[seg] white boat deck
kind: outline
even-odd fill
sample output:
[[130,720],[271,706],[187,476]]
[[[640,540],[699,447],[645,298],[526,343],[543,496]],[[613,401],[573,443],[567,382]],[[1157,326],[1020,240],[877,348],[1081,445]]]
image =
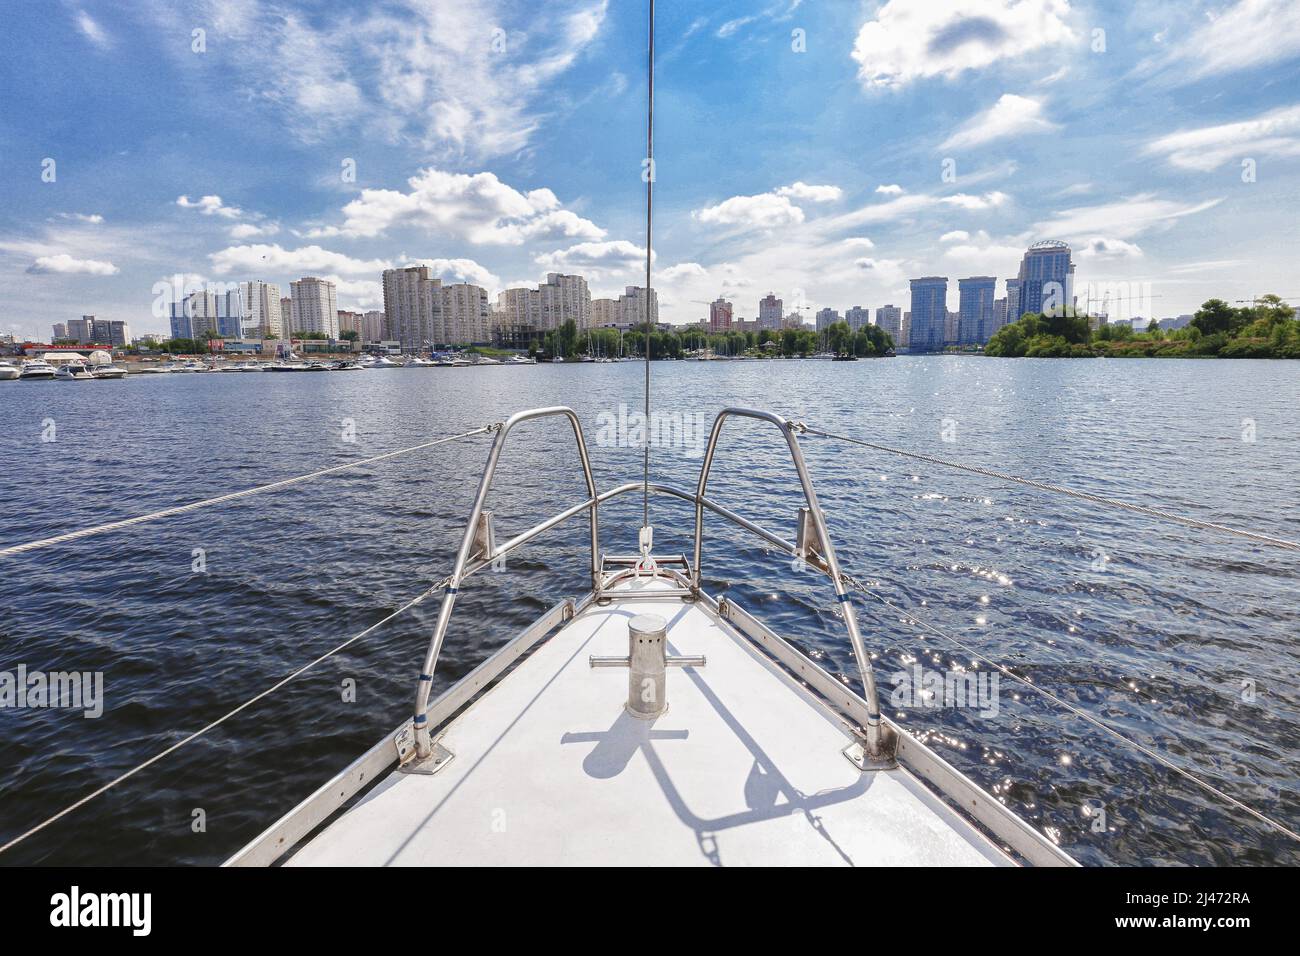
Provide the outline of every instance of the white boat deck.
[[[456,756],[435,775],[393,773],[285,861],[291,865],[1007,865],[1011,862],[998,848],[903,769],[862,773],[840,751],[853,740],[839,720],[704,605],[636,598],[636,589],[669,587],[663,580],[643,580],[616,590],[614,604],[587,608],[449,725],[439,739]],[[626,714],[628,671],[624,668],[591,668],[589,655],[626,656],[629,618],[648,611],[669,620],[669,653],[708,656],[705,668],[667,670],[668,712],[652,723]]]

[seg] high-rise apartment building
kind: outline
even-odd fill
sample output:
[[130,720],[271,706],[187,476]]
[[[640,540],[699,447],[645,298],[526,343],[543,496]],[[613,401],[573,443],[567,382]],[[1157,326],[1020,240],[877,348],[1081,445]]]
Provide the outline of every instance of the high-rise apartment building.
[[404,268],[385,270],[382,274],[384,302],[384,313],[387,319],[388,337],[400,342],[403,351],[415,351],[445,342],[445,330],[442,314],[443,299],[441,279],[432,276],[428,266],[414,266]]
[[729,332],[732,326],[733,310],[733,304],[720,295],[710,306],[709,332]]
[[[646,291],[644,287],[628,286],[617,301],[617,322],[621,325],[644,328],[646,321]],[[658,322],[658,313],[657,290],[651,288],[649,298],[650,323],[655,326]]]
[[324,333],[329,339],[337,339],[339,332],[335,283],[315,277],[304,277],[291,283],[291,303],[293,328],[296,333]]
[[870,318],[871,314],[869,308],[855,305],[845,311],[844,318],[851,330],[855,332],[870,324]]
[[247,338],[282,338],[284,331],[282,317],[280,288],[278,284],[264,282],[260,280],[251,280],[240,283],[240,291],[242,302],[242,325],[241,334]]
[[987,343],[994,330],[994,301],[997,278],[988,276],[977,276],[959,279],[959,319],[956,343],[962,345],[982,345]]
[[901,345],[905,344],[902,334],[902,308],[889,304],[877,308],[875,315],[875,324],[884,331],[890,335],[896,344]]
[[385,312],[377,310],[372,310],[364,313],[361,322],[361,336],[363,342],[376,342],[388,339]]
[[617,326],[617,300],[606,298],[592,299],[590,320],[592,328],[605,328]]
[[491,341],[491,314],[486,290],[476,285],[465,283],[447,284],[442,287],[441,332],[435,343],[441,345],[459,345],[486,344]]
[[908,346],[912,351],[941,351],[944,343],[945,327],[947,320],[946,298],[947,292],[947,277],[929,276],[910,280],[911,298],[911,322]]
[[540,310],[540,327],[544,329],[558,329],[568,321],[573,321],[580,332],[590,327],[591,295],[585,278],[581,276],[549,273],[546,282],[538,285],[538,306]]
[[197,289],[171,305],[170,325],[172,338],[204,339],[213,334],[229,338],[238,338],[242,336],[242,299],[239,288],[235,287],[223,293]]
[[1071,259],[1071,250],[1068,244],[1059,240],[1043,240],[1032,244],[1023,257],[1018,276],[1019,282],[1018,306],[1019,314],[1036,313],[1073,306],[1073,287],[1074,265]]
[[778,330],[782,327],[784,314],[783,307],[783,300],[777,297],[770,291],[766,296],[759,300],[758,320],[760,329],[767,330]]
[[818,311],[815,315],[815,327],[818,332],[823,331],[836,322],[840,321],[839,313],[833,308],[827,307]]

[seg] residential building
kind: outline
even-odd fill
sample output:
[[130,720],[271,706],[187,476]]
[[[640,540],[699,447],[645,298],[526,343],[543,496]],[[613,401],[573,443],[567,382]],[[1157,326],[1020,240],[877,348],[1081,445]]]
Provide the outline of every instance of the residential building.
[[911,320],[907,345],[913,351],[940,351],[943,347],[947,312],[946,305],[947,277],[929,276],[910,280],[911,298]]
[[[617,301],[616,320],[620,326],[644,329],[646,322],[646,296],[644,287],[628,286]],[[651,289],[649,299],[650,322],[654,325],[659,323],[658,313],[657,290]]]
[[732,326],[733,305],[720,295],[710,306],[710,315],[708,325],[709,331],[714,333],[730,331]]
[[1039,313],[1050,309],[1073,306],[1073,289],[1074,265],[1071,259],[1071,250],[1068,244],[1059,240],[1043,240],[1032,244],[1023,257],[1018,276],[1019,282],[1018,304],[1019,314],[1030,313]]
[[386,318],[384,311],[372,310],[364,313],[361,322],[361,337],[363,342],[377,342],[387,339]]
[[765,330],[777,330],[782,328],[784,312],[782,299],[776,297],[773,293],[769,293],[759,301],[758,318],[759,328]]
[[851,330],[855,332],[860,330],[866,326],[871,324],[871,313],[869,308],[855,305],[844,312],[844,319]]
[[831,325],[840,320],[840,315],[834,308],[827,307],[818,311],[815,315],[815,327],[818,332],[823,331]]
[[875,319],[875,324],[892,337],[895,343],[901,345],[905,343],[902,334],[902,311],[900,307],[890,304],[876,308]]
[[442,312],[443,300],[441,279],[433,276],[428,266],[413,266],[404,268],[385,270],[382,275],[385,314],[387,321],[387,338],[400,341],[403,351],[413,352],[446,341]]
[[60,340],[65,340],[69,338],[68,328],[66,323],[54,323],[53,330],[52,341],[56,342]]
[[957,344],[965,346],[986,344],[994,332],[994,300],[997,279],[990,276],[976,276],[959,279],[959,319],[957,333],[954,338]]
[[242,299],[238,285],[224,292],[201,290],[193,291],[183,297],[181,301],[172,303],[170,316],[171,336],[175,338],[203,339],[215,335],[231,338],[240,338],[242,334]]
[[486,290],[476,285],[465,283],[447,284],[442,287],[442,333],[435,343],[441,345],[457,345],[486,344],[492,341],[491,316]]
[[543,329],[557,329],[569,321],[573,321],[579,331],[583,331],[590,327],[591,294],[583,276],[548,273],[546,283],[539,284],[537,301],[540,312],[539,327]]
[[251,338],[282,338],[284,331],[282,317],[280,288],[278,284],[265,282],[260,280],[241,282],[239,287],[242,303],[242,335]]
[[335,283],[315,277],[304,277],[291,283],[292,321],[294,333],[324,333],[329,339],[337,339],[339,333]]

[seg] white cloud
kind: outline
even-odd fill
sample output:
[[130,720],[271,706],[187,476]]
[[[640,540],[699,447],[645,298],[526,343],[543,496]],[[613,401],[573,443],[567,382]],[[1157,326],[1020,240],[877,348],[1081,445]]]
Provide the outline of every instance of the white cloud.
[[903,186],[896,184],[882,184],[876,187],[875,192],[879,194],[892,195],[901,195],[904,191]]
[[427,265],[433,273],[447,282],[465,282],[481,286],[491,293],[501,288],[501,282],[498,276],[474,260],[465,258],[406,259],[406,265]]
[[871,249],[875,247],[875,243],[870,238],[864,237],[850,237],[842,240],[842,244],[851,248],[856,248]]
[[655,278],[670,282],[690,277],[704,277],[708,275],[708,270],[697,262],[685,262],[664,268],[655,274]]
[[1003,94],[993,106],[971,118],[941,144],[940,150],[965,149],[1014,135],[1045,132],[1059,128],[1059,124],[1053,123],[1043,116],[1043,104],[1041,100],[1012,94]]
[[244,217],[244,212],[237,207],[226,206],[219,195],[206,195],[197,200],[191,200],[188,195],[182,195],[176,199],[176,204],[182,208],[197,209],[204,215],[210,216],[214,215],[231,219]]
[[1185,38],[1170,44],[1168,50],[1143,62],[1136,70],[1140,74],[1161,73],[1168,83],[1180,85],[1208,77],[1285,61],[1300,54],[1300,5],[1291,0],[1240,0],[1236,4],[1213,13]]
[[109,49],[112,44],[111,38],[103,29],[89,14],[82,10],[77,13],[76,19],[78,27],[91,42],[102,49]]
[[71,213],[64,212],[58,214],[58,218],[88,224],[97,225],[104,223],[104,217],[99,214],[93,214]]
[[1019,57],[1038,48],[1071,42],[1075,36],[1067,20],[1071,12],[1068,0],[926,0],[922,4],[905,0],[890,0],[859,30],[852,55],[859,65],[859,78],[867,88],[899,88],[921,78],[940,77],[952,80],[968,70],[983,68],[1002,60]]
[[348,279],[332,273],[321,277],[334,283],[339,306],[345,308],[351,307],[365,310],[383,308],[383,296],[382,283],[377,280],[368,280]]
[[391,263],[383,260],[360,260],[313,245],[291,250],[284,249],[278,244],[255,244],[232,246],[209,255],[216,272],[226,274],[239,272],[265,275],[338,273],[342,275],[375,274],[391,267]]
[[778,188],[775,194],[798,200],[808,201],[820,203],[838,201],[842,195],[842,191],[839,187],[831,185],[811,185],[798,181],[790,185]]
[[939,198],[939,202],[967,210],[980,211],[998,207],[1004,205],[1010,198],[1007,194],[1000,191],[993,191],[980,195],[959,193]]
[[580,243],[561,250],[536,255],[533,260],[547,271],[586,273],[597,279],[613,274],[631,274],[644,269],[646,250],[627,240],[610,240],[612,241]]
[[229,231],[230,237],[234,239],[245,239],[249,238],[276,235],[281,231],[278,223],[267,223],[262,225],[242,223],[232,227]]
[[1143,251],[1139,246],[1121,239],[1094,236],[1074,248],[1080,258],[1089,259],[1110,259],[1139,258],[1144,255]]
[[944,233],[940,238],[940,242],[946,243],[968,241],[971,235],[965,230],[955,230]]
[[424,229],[442,238],[463,240],[475,244],[491,243],[517,245],[530,240],[603,238],[606,230],[564,208],[551,190],[543,188],[522,193],[500,181],[494,173],[462,174],[427,168],[408,179],[409,192],[387,189],[367,189],[343,207],[344,226],[315,229],[307,234],[314,238],[341,235],[352,237],[374,237],[399,224]]
[[99,276],[116,275],[120,270],[113,263],[103,260],[75,258],[65,253],[53,254],[55,255],[40,256],[25,270],[31,274],[81,274]]
[[[458,0],[454,3],[419,0],[392,0],[383,4],[364,4],[341,15],[325,17],[290,10],[278,3],[211,4],[205,11],[209,20],[209,56],[229,56],[222,64],[253,101],[279,105],[290,131],[305,142],[332,141],[342,132],[361,133],[388,143],[412,145],[428,156],[487,157],[512,155],[525,148],[549,112],[564,102],[552,92],[553,82],[570,70],[597,38],[607,15],[608,0],[552,0],[542,17],[526,4],[505,4],[492,0]],[[192,17],[177,9],[161,29],[188,34]]]
[[1106,236],[1112,239],[1129,240],[1145,232],[1170,228],[1180,219],[1212,208],[1222,202],[1221,198],[1195,203],[1186,203],[1158,198],[1147,192],[1114,202],[1059,211],[1050,219],[1035,223],[1032,228],[1033,236],[1045,238],[1062,238],[1075,243],[1083,243],[1096,236]]
[[696,211],[691,215],[699,221],[708,224],[770,229],[802,223],[805,217],[802,209],[792,203],[788,197],[769,192],[757,195],[732,197],[718,204]]
[[1210,171],[1226,163],[1269,155],[1288,156],[1300,154],[1300,104],[1272,110],[1249,120],[1176,132],[1156,139],[1144,148],[1144,153],[1163,156],[1168,163],[1175,167],[1200,171]]

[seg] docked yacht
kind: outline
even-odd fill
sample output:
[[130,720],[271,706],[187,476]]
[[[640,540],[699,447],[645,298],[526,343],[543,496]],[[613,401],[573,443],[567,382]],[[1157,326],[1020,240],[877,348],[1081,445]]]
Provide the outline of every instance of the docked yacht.
[[56,371],[54,377],[59,380],[80,381],[89,381],[95,379],[89,365],[77,362],[69,362],[60,366]]
[[19,368],[7,362],[0,362],[0,381],[17,380],[20,376],[21,372]]
[[42,359],[27,359],[22,364],[19,377],[22,380],[51,380],[55,377],[56,369],[50,364]]
[[100,365],[91,365],[90,371],[93,378],[97,380],[117,380],[125,378],[127,373],[126,369],[111,365]]

